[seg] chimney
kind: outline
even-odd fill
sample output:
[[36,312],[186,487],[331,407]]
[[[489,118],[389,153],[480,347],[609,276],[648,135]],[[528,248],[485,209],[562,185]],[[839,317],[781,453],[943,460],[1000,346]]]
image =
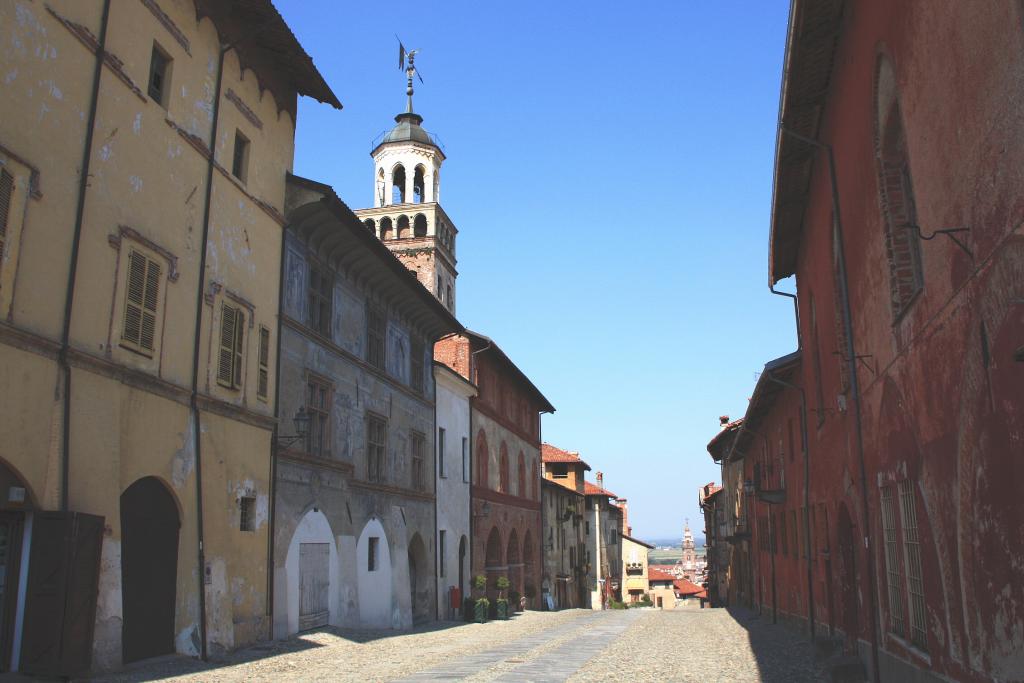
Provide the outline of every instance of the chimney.
[[603,474],[600,470],[596,474],[597,487],[604,488],[603,485]]
[[631,528],[628,521],[628,500],[624,498],[620,498],[616,500],[619,503],[622,510],[623,519],[622,524],[622,530],[625,535],[630,536],[632,535]]
[[723,415],[719,417],[720,423],[720,428],[724,430],[730,421],[729,415]]

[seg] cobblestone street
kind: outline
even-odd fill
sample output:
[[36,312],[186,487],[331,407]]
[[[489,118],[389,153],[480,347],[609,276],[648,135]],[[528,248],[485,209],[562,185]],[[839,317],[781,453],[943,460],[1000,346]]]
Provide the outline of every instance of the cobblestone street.
[[510,621],[425,627],[406,633],[326,629],[284,642],[267,644],[235,653],[225,660],[205,665],[193,659],[172,658],[95,680],[105,683],[130,683],[153,680],[201,682],[268,681],[424,681],[447,680],[492,681],[774,681],[797,682],[826,680],[823,670],[814,663],[811,646],[792,632],[749,614],[691,607],[674,611],[640,610],[594,612],[576,609],[554,613],[527,612]]

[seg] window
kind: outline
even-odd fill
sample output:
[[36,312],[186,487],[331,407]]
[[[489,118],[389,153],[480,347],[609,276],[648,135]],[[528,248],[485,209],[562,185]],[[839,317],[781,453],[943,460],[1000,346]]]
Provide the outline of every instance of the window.
[[927,650],[927,636],[925,622],[925,603],[923,591],[923,580],[915,496],[912,482],[905,480],[899,483],[899,495],[902,514],[901,520],[902,524],[910,612],[911,642],[922,650]]
[[509,482],[510,478],[509,473],[509,465],[506,445],[503,442],[500,447],[499,470],[499,491],[503,493],[509,493]]
[[463,483],[469,483],[469,465],[468,442],[468,438],[462,437],[462,465]]
[[885,553],[886,574],[889,604],[890,626],[890,632],[902,637],[904,633],[904,611],[902,599],[903,595],[901,589],[902,580],[899,556],[895,516],[893,507],[892,486],[881,488],[881,507],[883,538]]
[[476,464],[475,480],[477,486],[486,487],[489,485],[489,478],[488,465],[489,455],[487,441],[482,429],[478,435],[478,439],[477,446],[475,450]]
[[14,179],[12,175],[5,170],[0,169],[0,265],[2,261],[7,238],[7,230],[14,187]]
[[439,530],[438,548],[439,560],[439,577],[446,577],[446,530]]
[[255,531],[255,503],[256,501],[254,497],[243,497],[239,499],[240,520],[239,525],[240,531],[249,532]]
[[162,107],[167,108],[167,96],[169,89],[170,68],[172,60],[160,47],[154,44],[151,55],[150,73],[148,84],[148,95]]
[[370,572],[376,571],[377,567],[377,560],[379,537],[368,537],[367,560],[367,570]]
[[270,330],[262,325],[259,329],[258,368],[257,397],[265,402],[268,398],[269,382],[269,358]]
[[333,278],[329,273],[317,266],[311,264],[309,274],[308,304],[309,312],[309,326],[315,331],[327,337],[331,337],[331,321]]
[[245,183],[247,179],[247,172],[249,157],[250,141],[237,129],[235,133],[232,169],[232,174],[241,181]]
[[425,438],[423,434],[414,432],[411,436],[411,485],[414,490],[422,490],[426,489],[424,476]]
[[320,456],[329,454],[330,434],[330,402],[332,391],[329,385],[318,378],[310,377],[307,381],[307,392],[306,411],[310,418],[308,436],[311,454]]
[[384,481],[384,468],[386,448],[387,424],[385,420],[374,415],[368,415],[367,420],[367,477],[369,481],[378,482]]
[[367,310],[367,360],[373,366],[379,369],[384,369],[385,361],[385,317],[380,310],[370,306]]
[[438,431],[437,450],[438,470],[439,477],[444,478],[446,477],[445,470],[445,428],[439,428]]
[[446,301],[449,309],[451,309],[453,304],[452,297],[452,290],[449,285],[446,289]]
[[220,385],[233,389],[239,389],[242,384],[242,367],[244,347],[244,314],[241,309],[223,301],[222,305],[220,342],[217,379]]
[[414,338],[411,342],[410,363],[410,385],[412,389],[418,393],[423,393],[424,389],[424,364],[425,346],[423,340]]
[[128,258],[126,294],[121,342],[122,346],[139,352],[148,356],[152,356],[155,346],[158,301],[161,272],[161,266],[135,249],[130,249]]
[[526,470],[524,457],[521,451],[518,456],[517,475],[517,495],[524,498],[528,496],[528,493],[526,481]]

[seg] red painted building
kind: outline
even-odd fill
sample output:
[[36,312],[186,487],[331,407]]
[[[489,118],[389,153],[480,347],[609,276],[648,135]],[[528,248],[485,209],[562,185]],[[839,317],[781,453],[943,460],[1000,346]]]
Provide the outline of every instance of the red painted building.
[[[753,535],[758,603],[806,622],[813,617],[819,637],[834,636],[859,655],[873,680],[1024,680],[1024,292],[1024,195],[1021,191],[1024,158],[1024,3],[969,2],[793,0],[787,41],[777,145],[769,262],[771,284],[795,276],[801,361],[793,374],[794,390],[780,387],[774,399],[752,402],[744,423],[753,433],[745,462],[757,491]],[[787,423],[803,413],[806,437],[803,451],[789,444]],[[784,456],[773,451],[781,428]],[[764,447],[768,460],[749,457]]]
[[467,330],[465,335],[449,337],[435,344],[435,359],[453,368],[479,388],[479,395],[471,399],[471,562],[473,576],[484,575],[488,580],[488,595],[497,596],[496,580],[505,575],[511,582],[510,590],[527,597],[527,606],[538,607],[543,568],[541,521],[541,413],[554,413],[554,407],[491,338]]

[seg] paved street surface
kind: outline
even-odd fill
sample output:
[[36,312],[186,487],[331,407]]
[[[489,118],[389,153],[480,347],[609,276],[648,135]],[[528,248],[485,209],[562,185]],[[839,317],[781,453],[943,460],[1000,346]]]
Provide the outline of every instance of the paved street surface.
[[406,633],[337,629],[326,629],[284,642],[266,644],[230,655],[226,660],[207,664],[181,657],[166,659],[100,679],[103,683],[131,683],[155,680],[201,682],[268,681],[399,681],[418,682],[451,680],[484,681],[574,681],[759,681],[798,682],[827,680],[823,670],[814,663],[811,645],[790,631],[747,613],[689,607],[675,611],[639,610],[594,612],[576,609],[553,613],[527,612],[509,621],[480,624],[434,625]]

